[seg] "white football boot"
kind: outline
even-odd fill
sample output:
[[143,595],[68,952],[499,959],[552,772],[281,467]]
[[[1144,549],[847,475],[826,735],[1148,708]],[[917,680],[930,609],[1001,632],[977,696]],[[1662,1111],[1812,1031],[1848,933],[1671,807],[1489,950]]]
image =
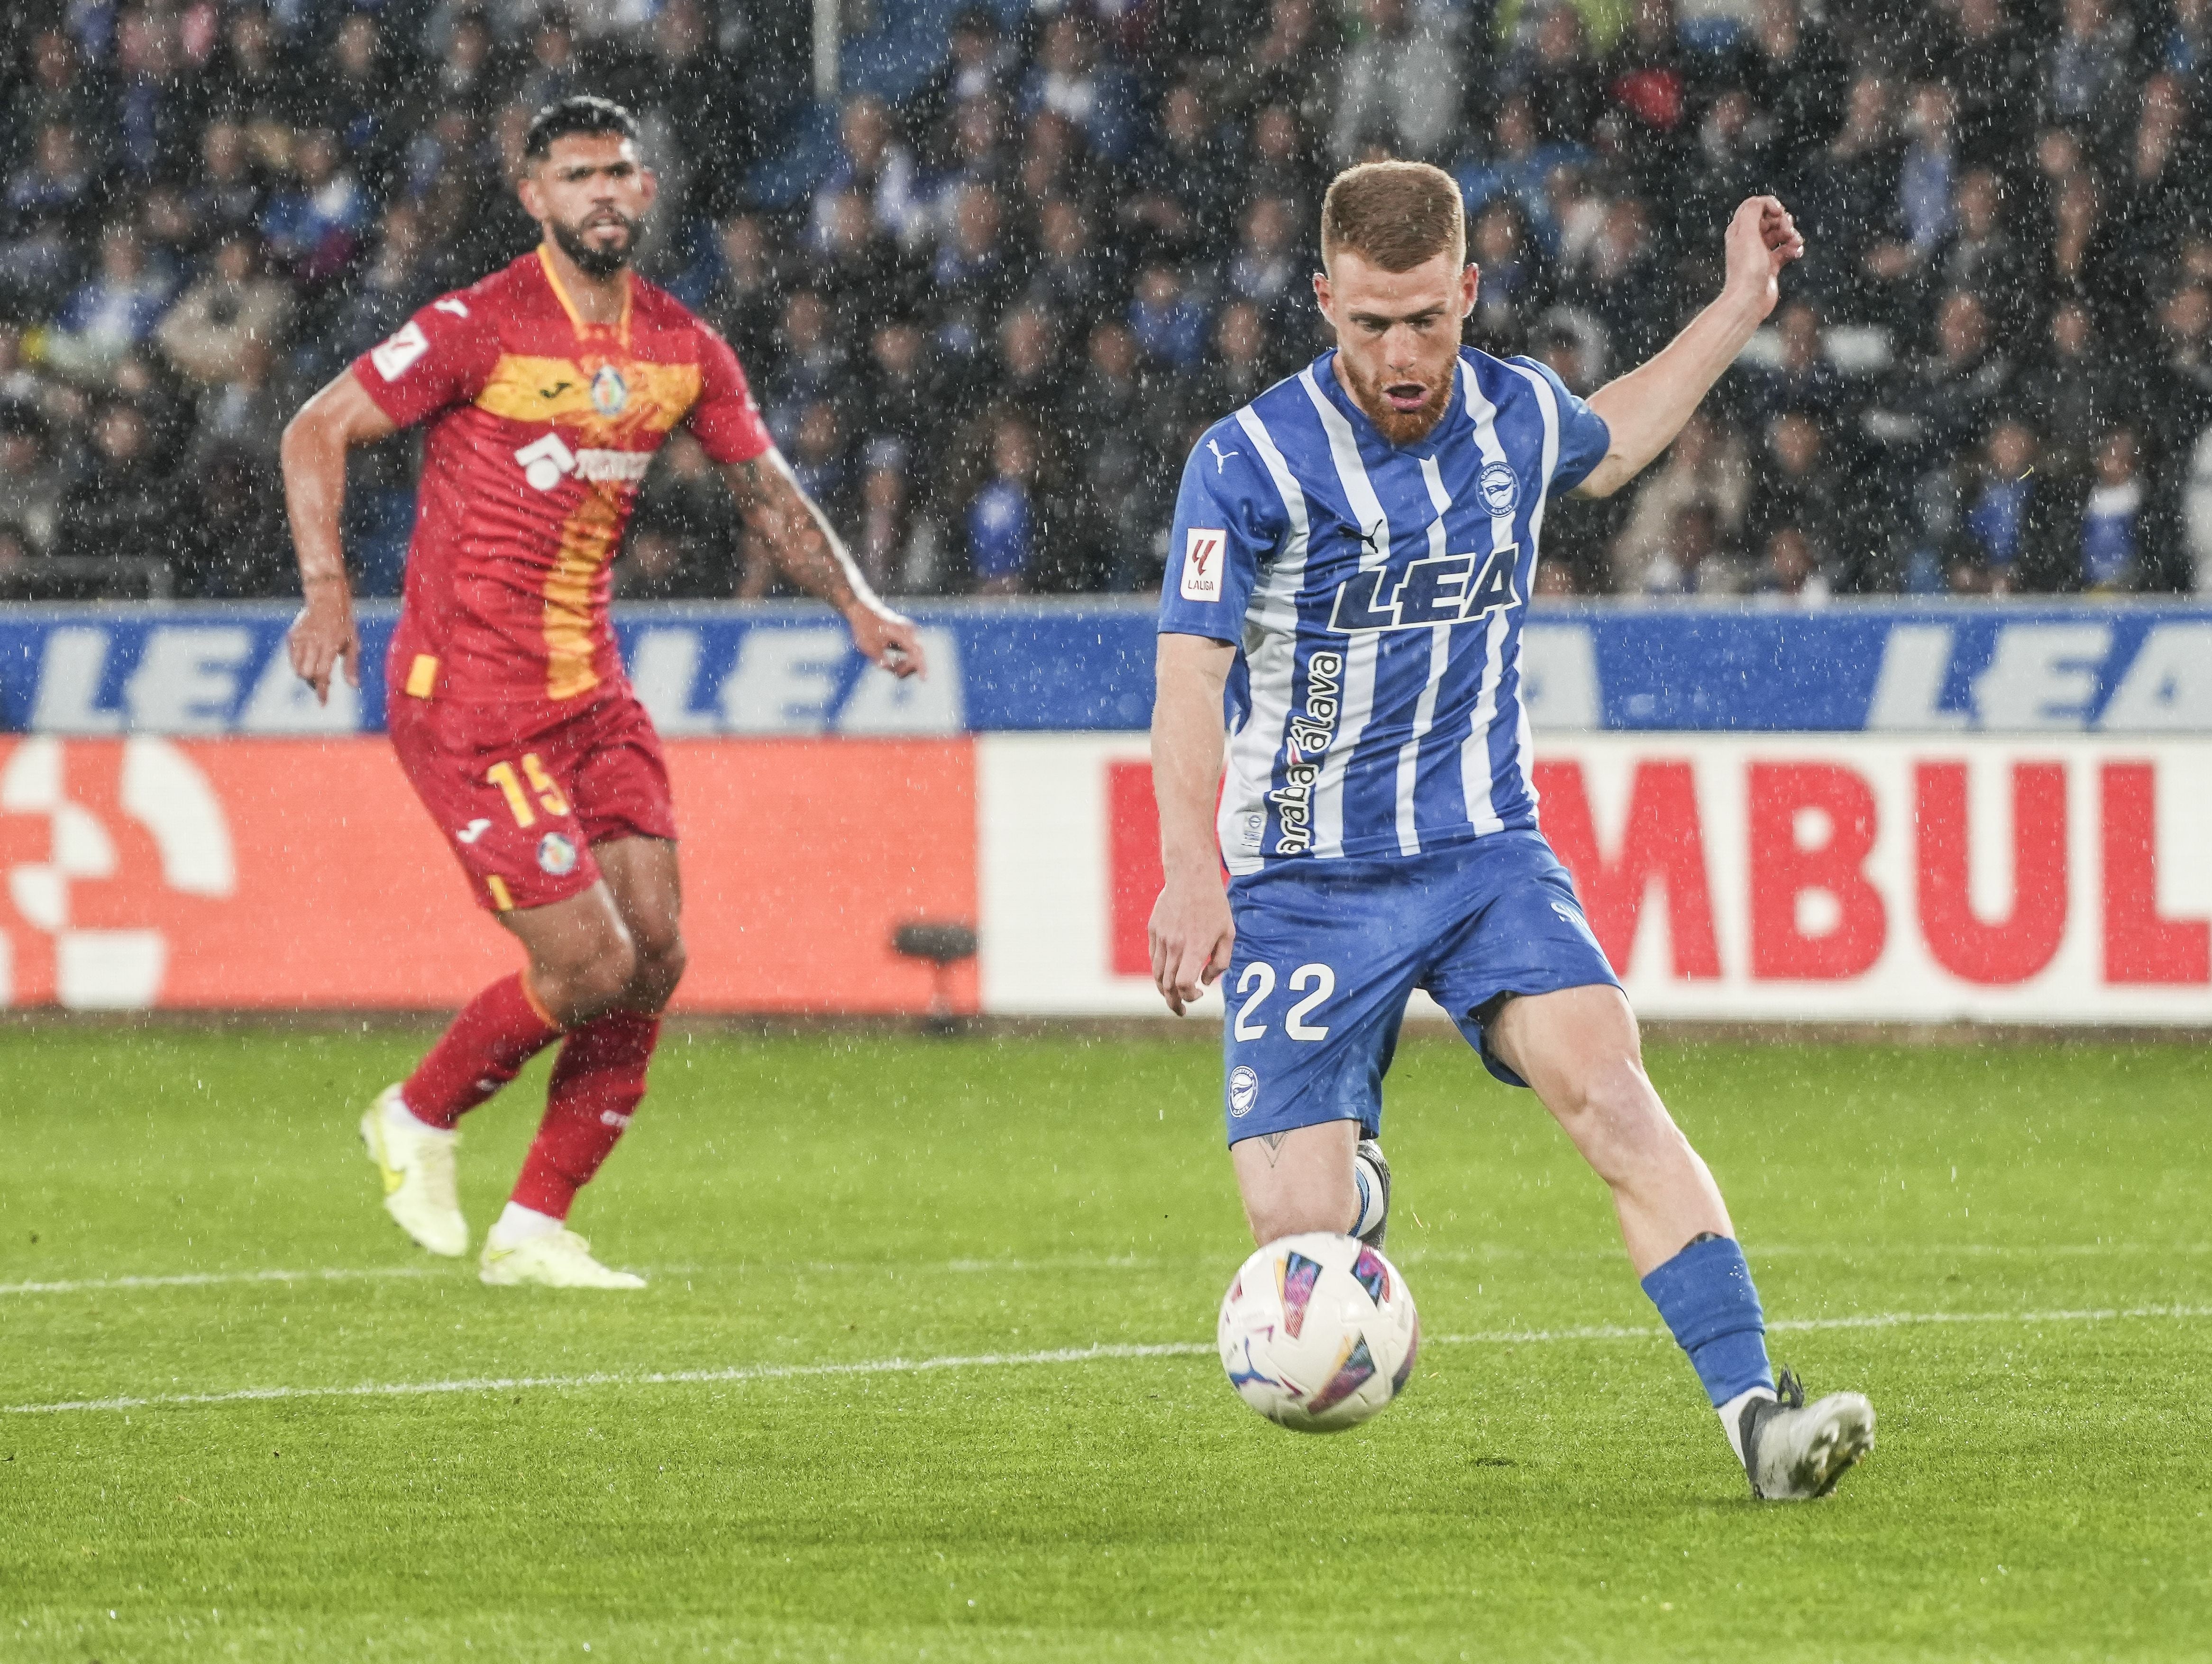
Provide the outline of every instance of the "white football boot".
[[647,1287],[646,1280],[634,1274],[606,1267],[592,1257],[586,1238],[566,1230],[507,1237],[495,1226],[485,1240],[480,1263],[480,1278],[483,1284],[498,1286],[538,1285],[549,1287],[634,1290]]
[[381,1092],[362,1118],[360,1133],[368,1153],[380,1169],[385,1188],[384,1208],[423,1249],[443,1257],[459,1257],[466,1252],[469,1231],[457,1200],[453,1151],[459,1134],[427,1127],[407,1111],[396,1084]]
[[1873,1450],[1875,1415],[1869,1399],[1857,1393],[1834,1393],[1807,1406],[1802,1384],[1786,1367],[1780,1373],[1776,1400],[1756,1399],[1744,1407],[1740,1423],[1744,1463],[1754,1497],[1767,1500],[1796,1501],[1826,1497],[1847,1469]]

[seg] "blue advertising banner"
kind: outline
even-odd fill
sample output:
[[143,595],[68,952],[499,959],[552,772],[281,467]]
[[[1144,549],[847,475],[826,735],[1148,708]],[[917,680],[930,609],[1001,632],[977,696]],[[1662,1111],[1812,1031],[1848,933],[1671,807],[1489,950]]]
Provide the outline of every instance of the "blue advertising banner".
[[[1848,604],[1791,613],[1741,605],[1559,606],[1531,614],[1523,675],[1537,731],[2212,732],[2212,605]],[[1134,730],[1146,726],[1152,695],[1153,616],[1146,603],[946,603],[915,608],[934,669],[927,682],[900,683],[854,656],[839,621],[820,607],[641,604],[618,610],[617,632],[638,692],[667,736]],[[383,726],[384,654],[396,616],[389,605],[363,609],[363,683],[320,707],[291,674],[283,647],[289,609],[259,605],[0,608],[0,731],[88,734],[306,734],[375,732]]]

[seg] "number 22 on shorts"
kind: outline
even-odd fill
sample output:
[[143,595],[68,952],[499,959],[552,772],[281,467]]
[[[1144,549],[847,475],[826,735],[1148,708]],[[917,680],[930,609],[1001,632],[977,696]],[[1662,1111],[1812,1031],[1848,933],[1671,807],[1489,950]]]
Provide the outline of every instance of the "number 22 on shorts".
[[526,828],[533,824],[538,817],[524,784],[524,777],[536,794],[537,802],[548,814],[557,817],[569,813],[569,804],[534,751],[520,756],[521,778],[514,762],[502,759],[486,770],[485,778],[500,789],[518,826]]
[[[1285,1033],[1291,1041],[1311,1042],[1327,1038],[1328,1026],[1308,1022],[1316,1009],[1334,992],[1334,971],[1325,963],[1313,963],[1300,966],[1291,973],[1287,985],[1293,993],[1310,988],[1313,991],[1291,1006],[1285,1017]],[[1236,992],[1242,999],[1234,1026],[1234,1036],[1240,1041],[1259,1040],[1267,1033],[1267,1023],[1259,1019],[1260,1008],[1276,990],[1276,971],[1267,963],[1255,961],[1247,965],[1238,980]]]

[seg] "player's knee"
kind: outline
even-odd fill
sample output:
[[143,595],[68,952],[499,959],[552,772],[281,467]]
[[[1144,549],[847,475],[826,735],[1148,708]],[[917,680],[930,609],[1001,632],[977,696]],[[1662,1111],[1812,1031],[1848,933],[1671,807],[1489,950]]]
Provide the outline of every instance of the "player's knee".
[[542,968],[540,981],[558,1016],[571,1023],[592,1020],[617,1005],[629,990],[638,968],[638,951],[628,932],[617,929],[596,938],[559,963]]
[[1575,1082],[1563,1120],[1593,1169],[1609,1183],[1620,1182],[1663,1159],[1683,1141],[1637,1059],[1624,1055],[1594,1064]]
[[632,980],[630,1005],[658,1010],[672,997],[688,966],[688,950],[679,933],[672,930],[664,932],[652,932],[641,937],[637,944],[637,963]]

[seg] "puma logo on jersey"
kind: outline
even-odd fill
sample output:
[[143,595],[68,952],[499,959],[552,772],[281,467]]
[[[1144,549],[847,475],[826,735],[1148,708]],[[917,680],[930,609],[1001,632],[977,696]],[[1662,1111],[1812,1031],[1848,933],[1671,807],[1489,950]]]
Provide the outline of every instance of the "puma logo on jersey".
[[1217,463],[1217,474],[1225,470],[1225,462],[1229,458],[1242,455],[1240,451],[1222,452],[1216,440],[1210,439],[1206,441],[1206,447],[1212,454]]
[[1482,556],[1473,554],[1448,555],[1413,562],[1392,586],[1389,568],[1365,568],[1347,580],[1338,589],[1329,627],[1334,632],[1348,634],[1448,625],[1476,619],[1519,602],[1516,583],[1517,546],[1508,546]]
[[455,834],[457,840],[464,844],[473,845],[489,829],[493,823],[490,819],[479,817],[471,821],[463,829]]

